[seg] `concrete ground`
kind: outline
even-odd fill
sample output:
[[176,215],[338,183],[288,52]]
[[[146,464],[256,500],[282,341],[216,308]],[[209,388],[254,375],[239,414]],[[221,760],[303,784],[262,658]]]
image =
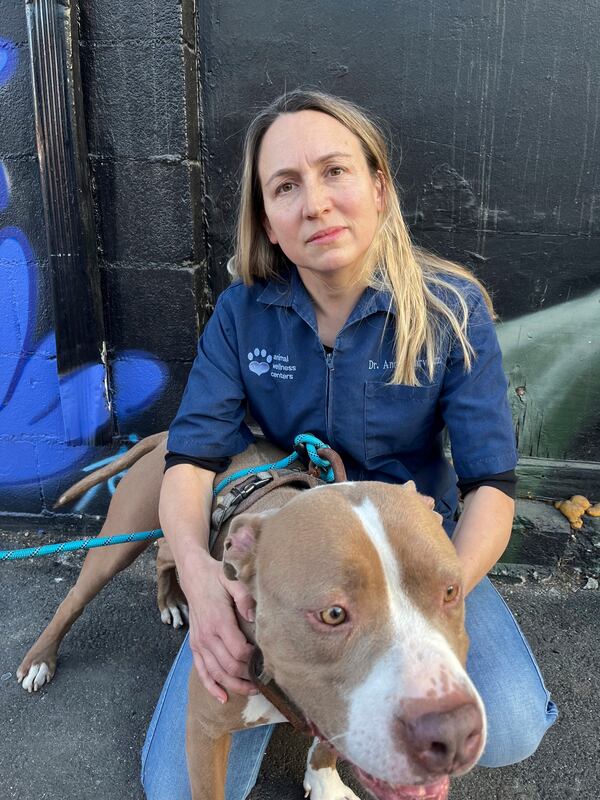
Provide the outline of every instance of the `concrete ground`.
[[[64,642],[55,679],[36,695],[27,695],[16,682],[15,673],[20,660],[74,581],[83,557],[74,555],[1,564],[0,601],[0,800],[144,800],[138,778],[139,755],[145,731],[164,678],[184,634],[161,625],[154,603],[153,548],[122,574],[88,608]],[[600,794],[600,740],[599,727],[600,671],[600,591],[583,588],[587,580],[583,574],[498,583],[527,635],[562,714],[534,757],[521,765],[493,771],[477,770],[453,783],[452,800],[593,800]],[[251,800],[301,800],[305,742],[281,726],[273,740]],[[0,550],[28,546],[43,539],[37,533],[0,532]]]

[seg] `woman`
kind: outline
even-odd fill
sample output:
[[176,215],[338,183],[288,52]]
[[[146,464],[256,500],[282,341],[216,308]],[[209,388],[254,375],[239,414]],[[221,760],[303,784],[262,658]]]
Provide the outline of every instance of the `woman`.
[[[421,493],[433,496],[463,565],[467,602],[467,626],[471,641],[468,670],[485,702],[489,724],[488,744],[480,764],[497,767],[531,755],[557,714],[518,626],[485,576],[507,546],[513,518],[516,452],[489,295],[468,271],[412,246],[395,193],[383,136],[365,113],[350,103],[321,93],[297,91],[278,99],[252,121],[246,139],[234,266],[241,279],[222,294],[203,334],[179,412],[171,428],[160,505],[161,524],[170,543],[190,608],[190,634],[171,672],[150,728],[144,751],[143,781],[149,798],[188,798],[183,741],[187,675],[192,660],[206,689],[224,704],[229,692],[253,693],[246,669],[251,649],[235,622],[233,603],[247,620],[253,617],[252,600],[241,584],[226,582],[219,564],[206,552],[213,476],[252,440],[243,418],[248,410],[270,439],[289,452],[294,434],[310,430],[340,452],[350,478],[402,482],[414,478]],[[227,800],[243,799],[253,785],[271,729],[261,728],[235,735],[227,786]],[[445,425],[449,431],[454,468],[445,460],[440,438]],[[456,526],[457,477],[465,508]]]

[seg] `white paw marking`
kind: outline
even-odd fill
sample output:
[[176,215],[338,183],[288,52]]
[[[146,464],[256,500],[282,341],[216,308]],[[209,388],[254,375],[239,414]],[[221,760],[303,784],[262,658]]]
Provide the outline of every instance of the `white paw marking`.
[[171,616],[170,612],[168,608],[166,608],[161,611],[161,621],[165,624],[170,625],[171,623]]
[[309,797],[313,800],[360,800],[356,794],[348,787],[342,781],[336,769],[332,768],[326,768],[315,770],[308,765],[304,777],[303,785],[305,792],[305,797]]
[[172,625],[175,629],[179,628],[183,626],[183,621],[179,609],[176,605],[168,606],[172,616]]
[[34,664],[31,666],[27,675],[22,682],[22,688],[26,690],[30,693],[36,691],[51,680],[50,670],[45,662],[40,663],[42,664]]
[[188,606],[181,603],[181,607],[174,605],[170,605],[161,611],[161,620],[164,624],[171,625],[175,629],[182,627],[189,622],[189,613]]
[[344,784],[335,768],[327,767],[319,769],[312,768],[312,756],[321,742],[316,736],[307,754],[306,767],[303,785],[306,799],[310,794],[311,800],[360,800],[351,789]]

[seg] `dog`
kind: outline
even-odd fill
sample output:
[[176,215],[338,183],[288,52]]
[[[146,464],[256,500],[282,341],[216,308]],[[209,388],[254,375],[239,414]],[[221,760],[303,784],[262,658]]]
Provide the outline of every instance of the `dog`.
[[[252,508],[228,520],[212,554],[222,559],[227,578],[243,581],[256,601],[256,620],[252,625],[239,618],[241,628],[262,654],[264,680],[272,679],[304,719],[306,729],[317,737],[309,751],[303,787],[313,800],[359,800],[340,780],[335,767],[338,755],[350,762],[362,787],[376,800],[447,800],[450,776],[464,774],[478,761],[485,743],[485,715],[481,699],[464,669],[469,641],[465,632],[460,563],[430,499],[419,494],[413,482],[402,485],[348,481],[300,491],[288,483],[258,498]],[[208,693],[193,668],[190,675],[186,746],[193,800],[223,800],[228,749],[231,731],[285,719],[266,696],[232,696],[225,707]],[[85,570],[51,622],[21,663],[17,676],[31,692],[53,677],[60,641],[91,597],[147,545],[107,547]],[[163,434],[130,450],[124,459],[133,466],[118,487],[101,534],[127,531],[127,520],[120,515],[128,508],[139,526],[158,527],[155,518],[166,442]],[[162,539],[158,562],[160,618],[177,625],[186,615],[185,599],[178,588],[172,560]],[[271,446],[253,446],[233,463],[227,472],[277,459]],[[122,501],[133,494],[155,509],[144,517],[134,503]],[[109,469],[120,472],[126,465],[120,458]],[[87,564],[98,551],[88,553]]]

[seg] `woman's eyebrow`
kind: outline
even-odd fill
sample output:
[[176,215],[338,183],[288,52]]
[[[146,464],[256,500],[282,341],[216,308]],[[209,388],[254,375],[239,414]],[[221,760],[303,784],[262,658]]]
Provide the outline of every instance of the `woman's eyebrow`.
[[[334,158],[344,158],[348,159],[353,157],[351,153],[339,151],[333,151],[318,158],[314,163],[320,164]],[[297,170],[291,167],[282,168],[273,173],[267,181],[264,186],[268,186],[273,180],[285,175],[293,175],[297,173]]]

